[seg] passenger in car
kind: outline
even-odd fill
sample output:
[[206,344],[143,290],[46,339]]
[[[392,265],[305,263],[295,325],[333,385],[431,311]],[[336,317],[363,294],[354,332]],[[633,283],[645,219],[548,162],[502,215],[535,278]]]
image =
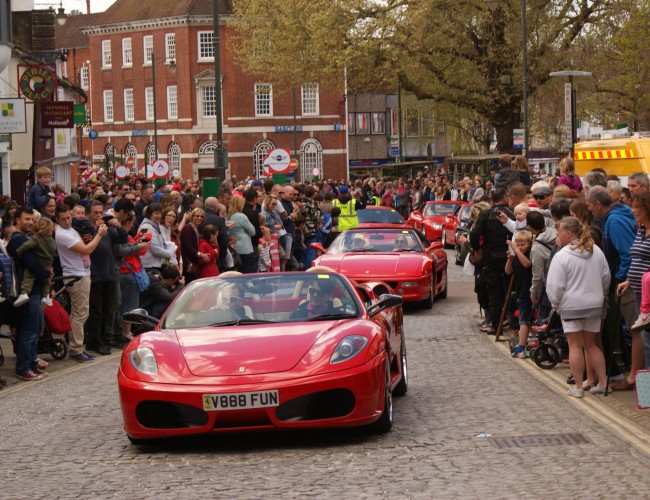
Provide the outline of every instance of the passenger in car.
[[329,314],[336,314],[342,312],[334,306],[333,295],[334,283],[329,279],[318,279],[309,286],[308,299],[299,305],[295,311],[289,316],[293,319],[306,319]]

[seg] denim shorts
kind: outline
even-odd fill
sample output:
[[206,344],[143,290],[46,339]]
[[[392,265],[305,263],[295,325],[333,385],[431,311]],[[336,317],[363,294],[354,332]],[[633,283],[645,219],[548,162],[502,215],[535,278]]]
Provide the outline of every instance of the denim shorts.
[[517,304],[519,311],[519,325],[531,325],[533,321],[533,305],[530,299],[521,299],[521,298],[517,300]]

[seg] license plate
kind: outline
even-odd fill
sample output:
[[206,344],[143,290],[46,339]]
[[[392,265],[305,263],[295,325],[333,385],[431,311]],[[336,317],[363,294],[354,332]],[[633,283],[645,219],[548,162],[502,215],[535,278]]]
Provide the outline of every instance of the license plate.
[[274,407],[279,405],[279,397],[277,389],[268,391],[221,394],[203,394],[203,406],[205,411],[228,410],[250,409],[270,407]]

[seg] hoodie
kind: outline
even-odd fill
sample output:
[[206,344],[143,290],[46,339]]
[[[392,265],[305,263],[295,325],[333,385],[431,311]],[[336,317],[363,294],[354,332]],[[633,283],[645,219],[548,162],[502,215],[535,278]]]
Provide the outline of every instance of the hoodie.
[[602,249],[609,265],[611,275],[619,283],[627,279],[627,275],[631,262],[631,255],[630,250],[635,238],[637,229],[637,224],[634,218],[631,208],[624,204],[620,203],[615,203],[611,207],[604,219],[601,222],[603,228],[602,245]]
[[611,278],[608,263],[602,251],[594,245],[592,254],[585,250],[581,251],[571,248],[577,243],[577,239],[572,244],[564,247],[554,256],[548,273],[546,291],[552,306],[559,313],[563,320],[573,320],[594,317],[601,317],[603,305],[609,289]]
[[543,289],[547,279],[546,275],[547,265],[556,242],[557,233],[554,227],[547,227],[545,230],[537,235],[532,245],[530,257],[532,265],[532,283],[530,291],[532,297],[539,297]]

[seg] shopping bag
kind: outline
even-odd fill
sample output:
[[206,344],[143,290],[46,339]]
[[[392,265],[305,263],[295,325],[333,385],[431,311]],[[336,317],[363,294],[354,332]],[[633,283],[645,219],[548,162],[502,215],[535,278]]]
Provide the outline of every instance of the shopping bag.
[[463,268],[463,273],[470,276],[474,276],[475,274],[475,268],[474,264],[470,261],[470,255],[469,252],[465,260]]
[[636,380],[637,405],[639,409],[650,408],[650,370],[639,370],[635,372]]

